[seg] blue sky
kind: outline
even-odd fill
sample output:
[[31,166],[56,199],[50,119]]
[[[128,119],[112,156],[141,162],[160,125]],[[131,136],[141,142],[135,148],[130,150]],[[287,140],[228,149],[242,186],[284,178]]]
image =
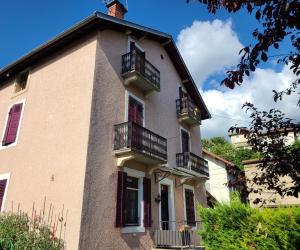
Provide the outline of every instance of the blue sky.
[[[171,34],[174,38],[192,74],[207,105],[213,116],[211,120],[202,122],[202,133],[205,138],[218,135],[227,135],[227,129],[232,125],[247,125],[249,120],[247,116],[241,109],[241,105],[246,101],[252,101],[259,107],[267,109],[273,105],[271,91],[273,89],[281,89],[291,81],[291,75],[287,68],[276,64],[275,59],[259,68],[253,76],[246,80],[243,86],[232,91],[221,87],[219,83],[223,79],[226,69],[234,67],[238,60],[237,52],[243,45],[247,45],[253,42],[251,34],[257,23],[253,16],[249,16],[245,11],[230,15],[222,10],[215,15],[209,14],[204,6],[196,2],[187,4],[185,0],[128,0],[129,11],[126,15],[126,19]],[[7,65],[81,20],[90,15],[96,10],[107,13],[102,0],[46,0],[42,1],[32,0],[12,0],[0,2],[0,29],[2,33],[0,43],[0,68]],[[300,119],[299,111],[293,105],[294,98],[283,104],[279,105],[290,117]],[[282,48],[286,51],[290,48],[285,43]]]

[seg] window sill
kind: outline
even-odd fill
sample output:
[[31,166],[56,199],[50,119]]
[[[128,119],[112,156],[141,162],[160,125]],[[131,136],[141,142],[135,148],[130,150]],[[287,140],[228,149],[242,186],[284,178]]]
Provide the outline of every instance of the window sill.
[[121,229],[121,233],[123,234],[132,233],[144,233],[145,231],[145,227],[137,226],[133,226],[129,227],[125,227]]

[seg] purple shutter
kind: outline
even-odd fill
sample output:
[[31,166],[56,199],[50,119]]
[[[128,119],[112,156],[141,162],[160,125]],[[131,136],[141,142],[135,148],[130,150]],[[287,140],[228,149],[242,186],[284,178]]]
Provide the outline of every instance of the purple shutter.
[[127,173],[122,171],[118,171],[117,190],[116,210],[116,224],[115,222],[116,227],[123,227],[124,225],[124,213],[125,207],[126,189]]
[[0,210],[2,209],[2,205],[4,197],[6,186],[7,182],[6,178],[5,180],[0,180]]
[[151,227],[152,221],[151,204],[151,179],[145,177],[143,180],[143,191],[144,209],[144,226],[147,227]]
[[23,104],[21,103],[22,104],[17,104],[12,107],[9,112],[9,116],[7,122],[4,137],[2,143],[3,147],[5,145],[8,145],[14,142],[15,142],[19,126],[20,119],[22,111]]

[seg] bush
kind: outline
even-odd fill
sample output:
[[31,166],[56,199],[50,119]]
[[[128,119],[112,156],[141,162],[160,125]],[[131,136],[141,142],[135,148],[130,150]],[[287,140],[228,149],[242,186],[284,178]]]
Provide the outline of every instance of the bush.
[[63,249],[63,244],[62,240],[52,237],[52,232],[50,227],[42,223],[40,219],[30,220],[27,214],[2,214],[0,217],[0,250],[12,249],[17,250],[59,250]]
[[242,249],[259,250],[300,250],[300,207],[278,208],[273,209],[269,208],[260,209],[256,208],[251,208],[247,205],[241,203],[239,199],[235,198],[229,205],[217,203],[214,208],[204,208],[199,206],[198,211],[203,223],[203,229],[199,231],[207,250],[223,249],[226,250],[238,250]]

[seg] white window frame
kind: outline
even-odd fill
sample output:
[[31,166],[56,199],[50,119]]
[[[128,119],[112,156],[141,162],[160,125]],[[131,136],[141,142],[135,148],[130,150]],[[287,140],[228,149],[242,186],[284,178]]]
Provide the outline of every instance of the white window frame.
[[[12,147],[17,145],[19,137],[21,127],[22,123],[23,117],[25,106],[26,100],[24,99],[22,100],[17,102],[9,106],[6,116],[3,130],[2,134],[0,147],[0,151],[4,149]],[[2,142],[4,138],[6,129],[9,116],[9,112],[12,107],[18,104],[23,104],[19,123],[17,133],[15,142],[12,143],[8,145],[2,145]]]
[[138,195],[138,212],[139,222],[139,226],[126,226],[121,229],[121,233],[125,233],[123,234],[130,233],[141,233],[145,232],[144,221],[143,222],[144,214],[144,210],[143,191],[143,178],[145,177],[145,173],[137,170],[125,167],[123,171],[127,173],[127,176],[138,178],[138,190],[139,188]]
[[136,47],[143,52],[145,52],[145,50],[138,44],[136,40],[129,36],[128,35],[127,53],[131,52],[130,51],[130,43],[133,42],[134,42]]
[[2,202],[2,206],[0,208],[0,212],[3,212],[5,207],[5,203],[8,190],[9,183],[10,179],[10,175],[12,175],[10,173],[6,173],[4,174],[0,174],[0,180],[7,180],[4,194]]
[[[184,220],[187,221],[186,207],[186,203],[185,190],[189,190],[193,191],[194,205],[195,220],[196,222],[197,220],[197,216],[196,213],[197,213],[196,209],[195,196],[195,191],[194,186],[189,185],[185,184],[183,186],[183,197],[184,201],[183,199],[184,207]],[[191,228],[193,229],[191,230],[196,230],[197,228],[197,221],[196,224],[196,226]]]
[[[175,180],[166,178],[166,179],[161,180],[158,184],[158,191],[160,195],[161,193],[161,185],[165,185],[169,187],[168,192],[168,196],[169,202],[168,200],[169,211],[170,215],[169,213],[170,220],[171,222],[169,226],[169,230],[174,230],[176,229],[175,220],[175,212],[174,193],[174,181]],[[162,230],[161,217],[161,204],[159,204],[159,226],[160,230]]]
[[135,95],[130,92],[131,91],[126,90],[125,93],[125,122],[128,122],[129,118],[128,115],[129,101],[129,97],[131,97],[135,99],[143,105],[143,126],[144,128],[146,123],[145,110],[145,102],[141,99],[139,98]]
[[180,149],[181,153],[183,153],[182,142],[182,134],[181,132],[182,130],[188,133],[189,137],[189,149],[190,151],[188,152],[192,152],[191,141],[191,136],[190,131],[189,131],[186,129],[180,126]]

